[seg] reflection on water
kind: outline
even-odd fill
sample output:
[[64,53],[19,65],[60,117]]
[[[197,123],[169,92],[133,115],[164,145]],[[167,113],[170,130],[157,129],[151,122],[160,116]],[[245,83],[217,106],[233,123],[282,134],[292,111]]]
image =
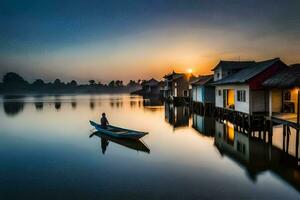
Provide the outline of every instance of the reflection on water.
[[95,101],[93,97],[91,97],[90,100],[90,108],[93,110],[95,107]]
[[188,106],[175,106],[172,104],[165,103],[165,120],[175,128],[184,127],[189,126],[190,110]]
[[23,111],[24,106],[24,102],[18,101],[16,102],[4,102],[3,105],[5,113],[9,116],[14,116]]
[[[0,170],[0,199],[7,199],[191,199],[300,199],[300,178],[298,160],[295,156],[295,135],[293,131],[288,139],[280,133],[281,127],[275,127],[272,143],[265,140],[256,133],[251,136],[238,132],[231,123],[221,123],[210,118],[191,113],[189,107],[175,107],[169,104],[163,105],[159,100],[150,100],[135,96],[117,95],[89,95],[67,96],[51,96],[12,98],[0,98],[0,125],[1,129],[0,140],[0,157],[1,161]],[[89,139],[91,127],[88,121],[92,120],[99,121],[99,116],[102,112],[106,113],[111,124],[123,127],[150,132],[142,141],[121,140],[98,134]]]
[[35,102],[35,104],[36,110],[40,111],[43,110],[43,102]]
[[226,156],[228,157],[244,168],[248,176],[252,181],[256,182],[260,174],[264,172],[269,171],[277,175],[287,182],[297,190],[300,192],[300,171],[297,158],[285,152],[281,149],[269,143],[266,143],[263,139],[255,137],[250,137],[243,133],[236,131],[231,123],[227,122],[225,123],[221,123],[216,121],[215,124],[216,130],[214,143],[219,151],[221,156]]
[[56,110],[59,111],[61,108],[61,101],[58,95],[57,97],[56,95],[54,105]]
[[162,110],[163,108],[162,106],[164,105],[163,101],[161,99],[155,98],[151,98],[149,99],[144,99],[143,101],[143,105],[144,109],[148,111],[157,112],[158,110]]
[[113,108],[114,107],[118,108],[123,106],[123,103],[122,98],[118,97],[114,97],[110,98],[110,106]]
[[212,117],[206,117],[196,114],[192,114],[193,122],[193,123],[192,127],[194,128],[201,133],[207,136],[214,136],[215,130],[215,119]]
[[42,98],[42,96],[35,96],[34,102],[36,110],[38,111],[42,111],[43,109],[44,104]]
[[102,152],[104,155],[106,151],[110,141],[125,147],[131,149],[138,151],[149,153],[150,153],[150,149],[140,140],[122,139],[116,138],[99,132],[95,132],[91,134],[90,137],[92,137],[95,135],[101,138],[101,146]]
[[75,98],[72,98],[71,101],[71,107],[74,109],[76,109],[77,103]]
[[7,115],[8,116],[14,116],[23,111],[24,107],[23,96],[4,96],[3,101],[4,99],[3,105],[4,111]]

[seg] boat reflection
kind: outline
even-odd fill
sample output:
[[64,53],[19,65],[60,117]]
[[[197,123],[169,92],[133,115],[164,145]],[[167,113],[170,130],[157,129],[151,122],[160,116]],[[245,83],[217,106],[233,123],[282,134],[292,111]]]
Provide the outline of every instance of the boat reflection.
[[254,182],[256,182],[258,176],[263,172],[269,171],[275,174],[280,177],[300,192],[300,170],[298,164],[298,160],[295,156],[291,155],[279,148],[267,142],[260,138],[250,136],[235,130],[233,124],[227,122],[223,123],[215,121],[215,133],[214,144],[222,156],[226,156],[235,162],[241,167],[245,169],[248,177]]
[[106,151],[110,141],[133,150],[139,151],[147,153],[150,153],[150,149],[140,140],[124,139],[117,138],[104,134],[100,132],[96,131],[89,136],[92,137],[95,135],[101,138],[101,144],[102,152],[104,155]]

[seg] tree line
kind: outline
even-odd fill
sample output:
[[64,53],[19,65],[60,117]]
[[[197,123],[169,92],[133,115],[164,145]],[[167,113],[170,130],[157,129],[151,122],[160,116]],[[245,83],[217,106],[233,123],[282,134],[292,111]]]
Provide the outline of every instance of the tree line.
[[130,80],[128,84],[125,85],[122,80],[112,80],[107,84],[103,84],[99,81],[91,80],[88,81],[88,84],[80,84],[75,80],[66,83],[57,78],[52,82],[46,82],[41,79],[37,79],[31,83],[26,80],[20,75],[14,72],[9,72],[4,75],[2,79],[2,83],[0,83],[0,93],[111,93],[132,92],[140,89],[142,80]]

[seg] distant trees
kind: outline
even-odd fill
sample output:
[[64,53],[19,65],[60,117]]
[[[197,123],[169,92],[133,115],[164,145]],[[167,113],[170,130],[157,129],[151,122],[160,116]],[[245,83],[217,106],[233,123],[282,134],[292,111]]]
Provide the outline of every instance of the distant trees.
[[108,85],[110,87],[123,87],[124,86],[123,81],[119,80],[114,80],[116,81],[112,80]]
[[118,87],[123,87],[124,85],[123,86],[123,81],[119,80],[116,80],[115,84],[117,88]]
[[3,87],[13,88],[17,88],[24,89],[28,86],[28,82],[22,77],[18,74],[13,72],[10,72],[6,74],[3,77]]
[[32,86],[37,88],[41,88],[45,86],[45,82],[41,79],[36,79],[32,84]]
[[103,86],[103,85],[99,80],[98,82],[98,86]]
[[95,80],[89,80],[89,84],[91,85],[95,85]]
[[74,80],[73,80],[70,82],[70,86],[75,87],[78,85],[76,81]]
[[83,84],[79,85],[75,79],[65,84],[58,78],[51,82],[46,83],[43,79],[38,79],[34,80],[31,84],[24,79],[23,77],[18,74],[13,72],[9,72],[3,76],[2,83],[0,81],[0,93],[22,93],[26,92],[41,93],[72,93],[76,92],[89,93],[108,92],[106,93],[115,92],[131,92],[132,90],[136,90],[136,88],[140,87],[139,81],[130,80],[126,86],[124,84],[122,80],[112,80],[107,84],[103,84],[99,81],[93,80],[93,79],[88,81],[88,84]]
[[129,85],[133,85],[137,83],[133,80],[130,80],[128,84]]
[[58,87],[63,85],[65,83],[61,82],[61,80],[57,78],[56,80],[55,78],[54,85],[54,86]]
[[108,86],[110,87],[114,87],[115,85],[115,81],[113,80],[110,82],[109,82]]

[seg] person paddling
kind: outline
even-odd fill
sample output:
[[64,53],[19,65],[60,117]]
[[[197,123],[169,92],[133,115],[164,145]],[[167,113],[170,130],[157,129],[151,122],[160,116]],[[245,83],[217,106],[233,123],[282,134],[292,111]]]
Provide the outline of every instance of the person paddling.
[[107,129],[107,127],[109,124],[108,119],[107,121],[106,114],[104,113],[102,113],[102,117],[100,121],[101,122],[101,126],[106,129]]

